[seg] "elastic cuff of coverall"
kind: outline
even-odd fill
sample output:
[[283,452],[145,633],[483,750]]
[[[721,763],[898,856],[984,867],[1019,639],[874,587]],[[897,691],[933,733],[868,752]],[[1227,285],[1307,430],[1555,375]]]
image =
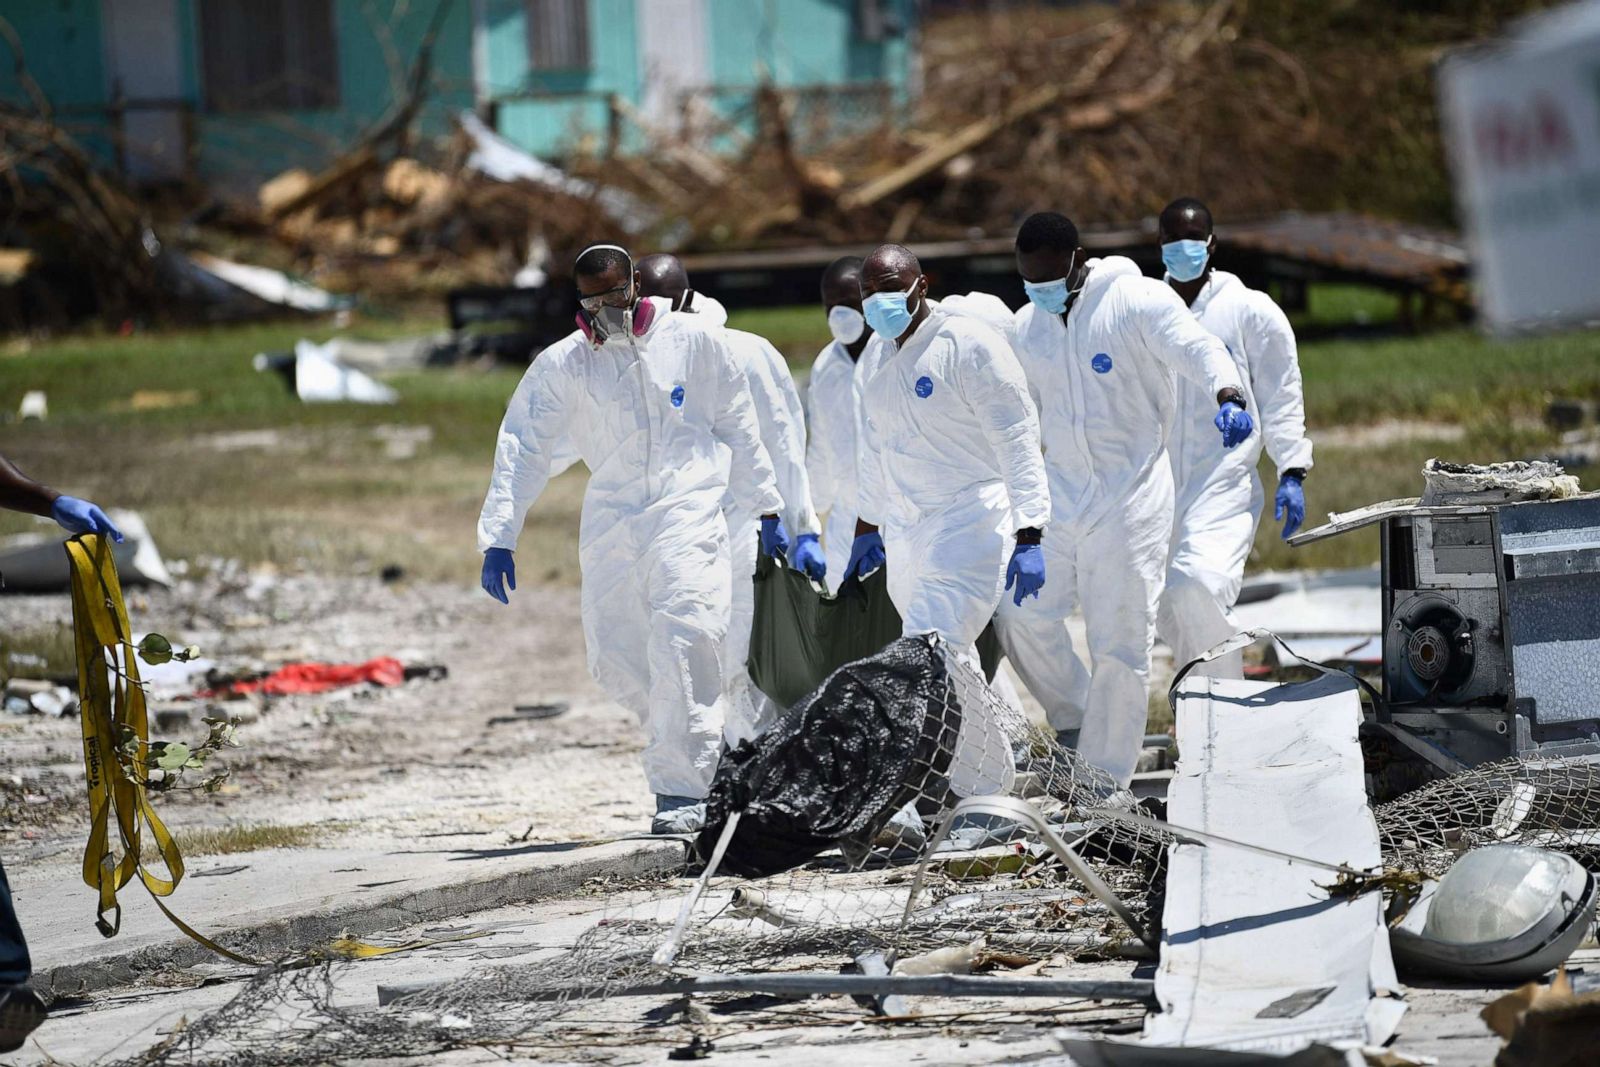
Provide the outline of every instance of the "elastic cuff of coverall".
[[1023,513],[1014,511],[1011,517],[1013,537],[1017,531],[1030,528],[1040,530],[1042,535],[1047,536],[1050,519],[1049,514],[1040,515],[1034,512]]

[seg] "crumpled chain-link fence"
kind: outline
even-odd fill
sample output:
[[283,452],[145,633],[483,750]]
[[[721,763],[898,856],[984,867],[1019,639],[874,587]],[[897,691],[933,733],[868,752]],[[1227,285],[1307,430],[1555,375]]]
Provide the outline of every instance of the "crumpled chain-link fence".
[[[836,973],[840,964],[872,949],[907,956],[947,947],[1034,958],[1117,954],[1139,940],[1024,825],[996,816],[960,816],[943,843],[929,837],[960,795],[1006,794],[1026,799],[1145,922],[1157,918],[1167,839],[1162,834],[1083,819],[1079,807],[1133,805],[1133,797],[995,694],[972,663],[939,645],[948,679],[928,712],[940,721],[924,731],[948,747],[910,801],[865,848],[826,852],[802,867],[764,878],[712,877],[695,904],[671,973],[651,963],[694,890],[691,878],[666,879],[653,891],[616,894],[569,948],[520,965],[485,969],[413,994],[384,1009],[337,1007],[328,968],[273,972],[255,978],[234,1000],[128,1064],[223,1064],[268,1067],[421,1054],[468,1045],[522,1042],[557,1019],[617,991],[692,973],[817,969]],[[928,863],[920,895],[908,911],[917,864]]]
[[1465,773],[1437,780],[1375,808],[1385,866],[1438,876],[1463,853],[1479,846],[1503,842],[1533,845],[1568,853],[1592,871],[1600,872],[1600,761],[1589,755],[1516,758],[1483,765]]

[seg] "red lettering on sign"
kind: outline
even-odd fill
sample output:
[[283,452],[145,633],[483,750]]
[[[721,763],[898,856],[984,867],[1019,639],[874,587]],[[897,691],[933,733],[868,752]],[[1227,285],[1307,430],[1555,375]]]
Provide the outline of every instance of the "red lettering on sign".
[[1519,169],[1567,159],[1575,154],[1576,148],[1566,114],[1557,100],[1548,93],[1540,92],[1522,104],[1495,103],[1479,112],[1473,125],[1479,155],[1498,169]]

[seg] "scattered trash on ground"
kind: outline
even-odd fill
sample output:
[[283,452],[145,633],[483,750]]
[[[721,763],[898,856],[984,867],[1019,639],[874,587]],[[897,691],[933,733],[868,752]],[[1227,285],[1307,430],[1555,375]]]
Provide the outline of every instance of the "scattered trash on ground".
[[554,702],[528,705],[519,705],[514,708],[512,715],[491,717],[487,723],[492,726],[515,723],[547,720],[567,713],[570,709],[570,704],[566,702]]
[[[304,694],[319,693],[364,684],[386,687],[400,686],[406,679],[406,666],[393,657],[380,657],[360,664],[337,664],[306,662],[288,664],[261,678],[235,681],[225,687],[224,692],[238,695],[259,692],[271,695]],[[216,692],[206,692],[201,696],[215,696]]]
[[309,403],[334,402],[352,402],[372,404],[393,404],[400,398],[397,392],[360,371],[342,364],[333,356],[334,342],[322,346],[302,339],[291,354],[258,354],[253,361],[257,371],[274,371],[283,376],[290,387],[302,401]]
[[40,390],[30,390],[24,393],[18,412],[20,418],[24,421],[45,421],[48,416],[47,394]]
[[12,714],[36,714],[55,717],[71,715],[77,711],[78,703],[75,692],[70,688],[43,680],[14,677],[5,684],[3,697],[4,709]]

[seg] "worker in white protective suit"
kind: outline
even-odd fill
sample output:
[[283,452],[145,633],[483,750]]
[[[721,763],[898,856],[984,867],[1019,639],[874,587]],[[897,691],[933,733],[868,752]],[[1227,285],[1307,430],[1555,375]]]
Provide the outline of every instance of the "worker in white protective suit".
[[[645,775],[658,803],[654,832],[688,832],[704,824],[704,802],[723,742],[724,694],[723,654],[731,600],[728,530],[720,509],[727,490],[761,509],[763,550],[774,551],[780,498],[744,375],[718,332],[699,325],[692,316],[672,314],[666,300],[642,298],[629,254],[614,245],[598,245],[579,255],[574,272],[580,295],[579,329],[537,356],[513,396],[500,430],[491,482],[478,524],[484,589],[503,603],[515,585],[513,552],[527,512],[547,484],[552,463],[570,445],[591,469],[581,516],[582,618],[591,674],[621,704],[639,714],[646,728]],[[718,453],[723,447],[733,453],[731,468]]]
[[932,307],[917,257],[900,245],[884,245],[869,255],[861,270],[864,316],[882,341],[882,350],[863,388],[857,531],[845,575],[868,573],[887,560],[887,584],[907,634],[937,632],[954,648],[967,653],[990,620],[1006,589],[1016,601],[1040,594],[1046,574],[1040,545],[1050,511],[1037,414],[1016,356],[1003,336],[976,320]]
[[809,415],[807,462],[816,509],[826,516],[823,534],[829,592],[836,592],[843,577],[854,539],[857,514],[857,445],[860,417],[860,385],[867,347],[877,338],[863,315],[860,282],[861,257],[847,256],[835,260],[825,270],[821,284],[821,295],[832,340],[818,355],[812,367],[808,383]]
[[[1142,745],[1155,621],[1173,523],[1172,471],[1164,450],[1175,406],[1174,373],[1184,375],[1214,399],[1214,447],[1219,453],[1244,441],[1253,429],[1239,375],[1221,342],[1202,329],[1168,286],[1142,276],[1133,262],[1121,257],[1091,260],[1079,245],[1076,227],[1064,215],[1042,212],[1026,219],[1016,239],[1017,261],[1030,303],[1016,315],[1015,344],[1040,413],[1053,509],[1051,535],[1044,547],[1052,582],[1040,599],[1002,606],[996,623],[1001,642],[1015,670],[1044,708],[1061,741],[1126,785],[1131,778]],[[1073,648],[1064,622],[1076,607],[1084,613],[1091,664],[1087,670]]]
[[[675,256],[654,253],[639,260],[641,291],[646,297],[666,297],[677,313],[692,315],[703,324],[719,330],[745,377],[755,408],[760,437],[773,463],[777,487],[783,503],[773,548],[814,581],[824,581],[826,562],[819,542],[820,524],[814,507],[806,463],[806,433],[804,409],[785,359],[769,342],[754,333],[726,328],[727,314],[720,302],[691,288],[687,271]],[[732,607],[724,656],[728,698],[724,732],[730,746],[755,737],[784,710],[756,687],[748,675],[747,662],[754,618],[754,572],[763,510],[759,501],[741,500],[731,487],[722,506],[731,537]],[[732,454],[724,449],[723,455],[731,464]]]
[[[1216,244],[1211,213],[1201,201],[1185,197],[1167,206],[1160,215],[1159,238],[1168,283],[1207,331],[1223,341],[1238,370],[1249,407],[1263,430],[1237,449],[1219,452],[1205,424],[1211,412],[1208,395],[1187,381],[1178,384],[1176,417],[1168,449],[1174,474],[1176,509],[1165,584],[1158,616],[1158,632],[1172,649],[1175,663],[1182,666],[1237,632],[1231,609],[1242,587],[1244,570],[1260,518],[1264,495],[1257,468],[1263,446],[1276,465],[1279,478],[1273,509],[1286,540],[1298,530],[1305,517],[1304,481],[1313,464],[1313,447],[1305,434],[1303,389],[1294,334],[1287,317],[1266,293],[1248,288],[1234,275],[1211,267]],[[1196,667],[1196,673],[1242,678],[1242,655],[1236,652]]]

